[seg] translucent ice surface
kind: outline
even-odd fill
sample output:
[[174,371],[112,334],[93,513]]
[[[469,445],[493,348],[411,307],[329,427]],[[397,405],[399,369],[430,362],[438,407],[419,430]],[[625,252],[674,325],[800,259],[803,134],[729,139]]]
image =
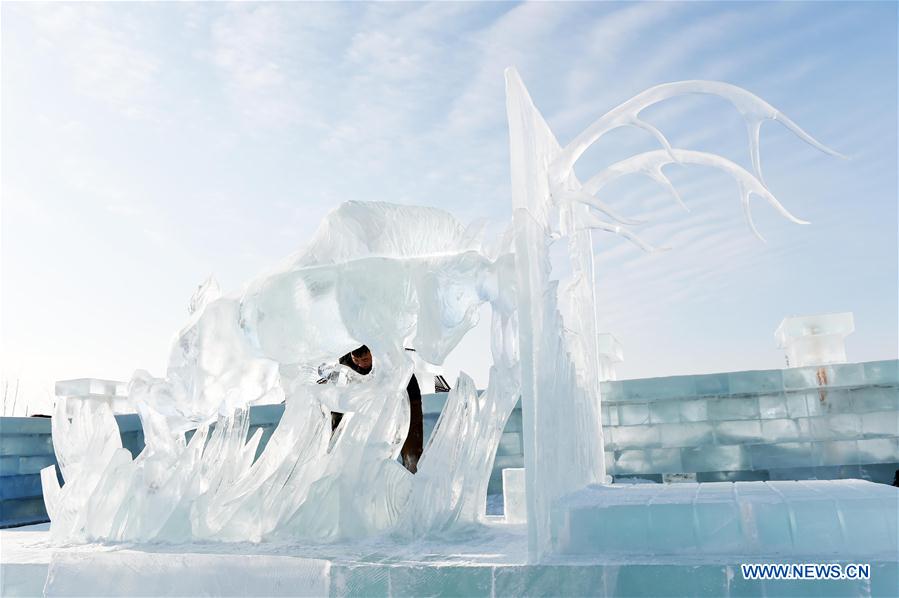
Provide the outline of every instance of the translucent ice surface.
[[[110,540],[135,542],[203,540],[340,542],[384,534],[402,540],[466,533],[483,518],[490,473],[506,422],[521,396],[529,554],[535,562],[551,549],[550,516],[552,506],[563,496],[606,480],[598,379],[601,375],[593,258],[594,231],[613,232],[651,250],[632,228],[638,221],[613,211],[602,198],[612,180],[634,172],[649,175],[681,200],[662,168],[673,163],[713,166],[735,179],[750,228],[749,200],[753,194],[796,223],[761,180],[757,133],[763,120],[776,120],[816,147],[828,151],[770,105],[745,90],[720,82],[690,81],[652,87],[608,112],[565,147],[557,141],[513,68],[506,73],[512,184],[512,222],[500,239],[482,240],[479,226],[465,226],[442,209],[373,202],[346,201],[327,216],[307,246],[233,293],[222,293],[213,278],[200,285],[190,301],[189,319],[174,341],[164,377],[136,371],[127,396],[140,417],[146,445],[135,459],[122,447],[110,407],[91,399],[78,404],[69,423],[62,399],[53,422],[53,440],[65,484],[60,488],[51,468],[41,472],[54,541]],[[414,475],[396,461],[409,430],[410,406],[406,388],[413,372],[440,365],[477,321],[484,303],[491,305],[491,365],[487,389],[480,393],[464,372],[452,388]],[[660,131],[639,117],[642,109],[683,93],[711,93],[731,101],[748,122],[752,173],[719,156],[671,146]],[[619,423],[633,426],[617,439],[624,447],[652,439],[649,451],[622,451],[617,464],[638,473],[655,465],[674,470],[687,458],[716,470],[740,468],[748,453],[740,446],[675,450],[661,441],[662,426],[674,426],[668,438],[686,441],[705,438],[710,431],[696,424],[698,410],[655,414],[645,405],[622,406]],[[573,170],[578,158],[601,136],[620,125],[641,128],[662,146],[609,166],[581,184]],[[338,375],[322,385],[319,367],[364,344],[370,348],[374,367],[367,376]],[[286,402],[283,417],[257,459],[261,429],[248,438],[250,404]],[[731,506],[704,497],[715,488],[706,485],[697,495],[704,506],[699,525],[727,524]],[[708,417],[725,421],[727,414],[759,406],[708,400]],[[741,439],[761,437],[761,429],[722,424],[711,433]],[[556,277],[548,253],[552,242],[565,249],[568,275]],[[332,432],[331,412],[345,414]]]
[[[493,459],[507,419],[518,398],[517,329],[511,294],[511,255],[493,256],[482,249],[480,240],[445,211],[430,208],[348,202],[329,215],[308,247],[233,295],[221,295],[212,279],[201,285],[191,302],[191,318],[176,339],[165,379],[138,372],[130,383],[130,397],[139,413],[146,439],[146,449],[133,461],[119,444],[114,421],[99,402],[87,402],[70,424],[76,435],[63,430],[53,436],[66,484],[60,490],[48,470],[44,478],[55,539],[82,541],[101,539],[139,541],[208,538],[237,541],[284,537],[325,541],[366,536],[391,530],[399,534],[445,533],[458,523],[472,523],[482,517]],[[487,301],[493,306],[493,365],[487,390],[479,394],[470,378],[462,374],[452,390],[414,477],[396,461],[411,418],[405,389],[414,365],[405,347],[416,348],[415,358],[438,365],[478,320],[478,307]],[[355,383],[317,384],[318,365],[366,343],[371,349],[374,369]],[[248,405],[286,399],[285,416],[255,463],[258,433],[248,440]],[[346,414],[332,436],[330,411]],[[188,441],[183,432],[196,429]],[[68,421],[56,416],[54,426]]]

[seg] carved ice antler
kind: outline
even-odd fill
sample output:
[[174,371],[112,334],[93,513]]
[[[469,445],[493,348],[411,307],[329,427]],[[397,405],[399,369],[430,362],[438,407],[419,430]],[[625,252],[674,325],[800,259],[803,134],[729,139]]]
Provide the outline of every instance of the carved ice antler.
[[662,170],[663,166],[674,163],[694,164],[714,167],[730,175],[739,185],[742,205],[748,222],[755,235],[760,239],[765,241],[754,225],[749,208],[749,198],[752,193],[764,199],[784,217],[797,224],[809,224],[791,214],[759,180],[740,166],[725,158],[714,154],[692,150],[674,149],[669,153],[663,150],[655,150],[639,154],[616,163],[606,168],[585,183],[580,193],[569,196],[572,200],[594,206],[593,196],[612,180],[628,174],[642,173],[663,182],[682,206],[681,198]]
[[577,230],[600,230],[617,234],[625,238],[633,243],[641,249],[649,253],[657,251],[664,251],[670,249],[669,247],[656,247],[648,243],[625,227],[604,221],[591,213],[580,221]]
[[631,225],[645,224],[645,220],[626,217],[621,215],[605,203],[583,189],[578,190],[562,190],[553,192],[553,201],[558,205],[575,202],[585,204],[603,213],[613,220],[622,224]]
[[563,149],[551,166],[551,176],[554,181],[561,181],[567,178],[576,162],[589,147],[609,131],[622,126],[634,126],[649,131],[657,138],[668,153],[675,156],[669,142],[659,130],[639,118],[639,113],[650,106],[675,96],[690,93],[712,94],[729,100],[743,116],[749,132],[750,153],[756,178],[763,184],[759,156],[759,135],[761,123],[767,120],[775,120],[780,122],[799,137],[814,147],[828,154],[845,158],[843,155],[825,146],[804,131],[784,114],[757,96],[739,87],[726,83],[711,81],[693,80],[658,85],[647,90],[626,101],[602,116]]
[[[803,140],[820,150],[833,156],[846,157],[816,141],[785,115],[760,98],[745,90],[727,83],[697,80],[658,85],[635,96],[604,115],[563,148],[550,165],[550,183],[555,204],[581,203],[601,212],[622,225],[640,224],[640,220],[620,216],[606,204],[595,196],[607,183],[623,175],[640,173],[652,178],[667,188],[675,199],[685,210],[689,210],[671,181],[663,172],[663,166],[673,163],[689,163],[711,166],[730,174],[739,185],[741,202],[746,219],[752,231],[760,240],[764,241],[752,219],[749,201],[752,193],[762,197],[782,215],[796,224],[808,224],[794,216],[781,204],[768,189],[762,177],[760,162],[759,136],[761,124],[766,120],[778,120]],[[743,116],[749,134],[750,152],[754,175],[724,157],[709,153],[673,148],[660,130],[639,118],[640,112],[649,106],[678,95],[689,93],[705,93],[728,99]],[[620,126],[632,126],[646,130],[655,136],[664,149],[642,153],[607,167],[581,187],[570,190],[573,166],[586,150],[606,133]],[[591,213],[581,228],[604,230],[624,236],[645,250],[651,250],[651,246],[619,225],[604,221]]]

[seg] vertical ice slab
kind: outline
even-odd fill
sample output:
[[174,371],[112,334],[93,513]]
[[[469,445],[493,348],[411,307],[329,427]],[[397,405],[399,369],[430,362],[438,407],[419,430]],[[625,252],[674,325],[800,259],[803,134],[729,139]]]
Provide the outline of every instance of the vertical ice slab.
[[[548,548],[549,507],[561,495],[602,480],[605,474],[599,396],[592,233],[589,228],[577,228],[577,222],[588,217],[589,208],[585,205],[570,206],[560,215],[550,200],[558,182],[551,180],[549,167],[563,150],[530,97],[516,70],[506,69],[506,86],[511,158],[514,244],[516,255],[517,293],[521,371],[521,386],[530,559],[539,559]],[[564,228],[567,235],[573,284],[567,287],[565,296],[559,297],[558,283],[550,281],[549,245],[552,233]],[[581,187],[572,174],[564,178],[572,190]],[[564,320],[559,307],[564,301],[569,309],[569,317]]]

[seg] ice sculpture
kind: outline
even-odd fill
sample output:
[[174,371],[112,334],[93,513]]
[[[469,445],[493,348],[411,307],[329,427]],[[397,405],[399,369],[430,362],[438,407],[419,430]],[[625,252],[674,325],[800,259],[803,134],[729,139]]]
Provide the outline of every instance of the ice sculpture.
[[[503,428],[519,396],[523,400],[527,511],[530,557],[538,560],[549,548],[550,507],[563,494],[604,480],[592,242],[592,230],[611,231],[649,248],[597,195],[614,177],[642,171],[666,185],[680,199],[661,169],[672,162],[717,166],[737,179],[747,219],[749,194],[757,194],[797,223],[764,186],[759,170],[758,129],[764,119],[780,120],[809,143],[826,150],[768,104],[737,87],[711,82],[683,82],[654,87],[607,113],[570,144],[562,148],[531,101],[516,71],[506,73],[512,166],[513,221],[504,237],[491,244],[442,209],[348,201],[327,216],[308,246],[236,293],[223,296],[214,280],[203,283],[191,301],[189,322],[176,337],[164,379],[137,371],[128,394],[141,419],[147,446],[135,459],[122,446],[110,407],[90,400],[79,403],[70,422],[62,399],[53,420],[53,439],[65,485],[61,488],[51,467],[41,473],[55,541],[261,541],[279,538],[327,542],[384,534],[406,537],[463,533],[483,517],[489,474]],[[492,365],[487,388],[481,393],[463,372],[452,390],[414,476],[396,462],[410,418],[404,389],[414,366],[406,347],[414,348],[421,363],[439,365],[477,321],[480,305],[490,304]],[[713,93],[731,100],[748,120],[754,175],[718,156],[672,147],[661,132],[639,118],[640,110],[674,95],[694,92]],[[573,174],[573,165],[590,144],[611,129],[630,124],[655,135],[663,149],[644,153],[610,166],[582,185]],[[353,384],[317,384],[318,365],[365,343],[375,360],[372,373]],[[284,417],[257,459],[258,432],[248,439],[250,404],[285,401]],[[561,289],[551,280],[548,247],[563,238],[567,245],[573,283]],[[330,412],[346,413],[332,435]]]
[[[804,140],[823,151],[838,156],[803,131],[787,117],[756,96],[730,84],[707,81],[686,81],[660,85],[640,93],[602,116],[566,146],[562,147],[533,103],[516,70],[506,70],[507,111],[510,134],[514,245],[516,262],[522,381],[521,385],[530,559],[539,560],[550,547],[549,518],[553,503],[566,494],[605,479],[601,425],[592,230],[618,233],[647,251],[653,248],[628,228],[637,222],[619,215],[597,196],[611,180],[630,173],[644,173],[667,187],[678,203],[684,203],[663,170],[664,165],[674,163],[710,165],[727,173],[738,183],[744,213],[753,232],[761,238],[750,217],[749,200],[752,193],[762,198],[792,222],[805,224],[782,206],[762,182],[759,152],[759,128],[764,120],[778,120]],[[661,131],[639,117],[643,109],[666,99],[686,93],[714,94],[730,101],[744,117],[748,127],[754,175],[721,156],[672,147]],[[572,168],[585,151],[605,134],[622,126],[638,127],[653,135],[664,149],[641,153],[607,167],[581,185]],[[567,239],[572,284],[560,290],[550,277],[549,245],[561,239]]]

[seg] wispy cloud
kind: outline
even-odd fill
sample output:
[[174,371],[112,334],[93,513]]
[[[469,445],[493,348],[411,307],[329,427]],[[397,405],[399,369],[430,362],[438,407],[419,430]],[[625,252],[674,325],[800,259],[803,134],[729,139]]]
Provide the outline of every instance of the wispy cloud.
[[160,61],[146,45],[146,32],[137,16],[124,11],[112,15],[100,5],[74,3],[70,4],[52,4],[29,6],[26,14],[30,15],[43,47],[61,57],[75,85],[83,94],[110,104],[121,113],[132,118],[153,118],[158,117]]
[[[518,4],[474,34],[473,44],[479,51],[474,74],[458,94],[448,115],[448,129],[476,132],[486,127],[494,128],[505,123],[501,113],[497,119],[496,106],[504,107],[504,91],[503,72],[506,67],[514,65],[525,73],[539,65],[544,65],[547,56],[539,50],[547,48],[547,42],[555,37],[561,28],[579,8],[576,4],[568,3],[554,5],[540,2]],[[563,58],[554,49],[552,58]]]
[[281,6],[276,3],[225,5],[225,12],[211,24],[209,58],[221,73],[223,84],[236,108],[252,125],[282,126],[296,122],[303,116],[301,87],[291,66],[292,56],[289,43],[292,33]]

